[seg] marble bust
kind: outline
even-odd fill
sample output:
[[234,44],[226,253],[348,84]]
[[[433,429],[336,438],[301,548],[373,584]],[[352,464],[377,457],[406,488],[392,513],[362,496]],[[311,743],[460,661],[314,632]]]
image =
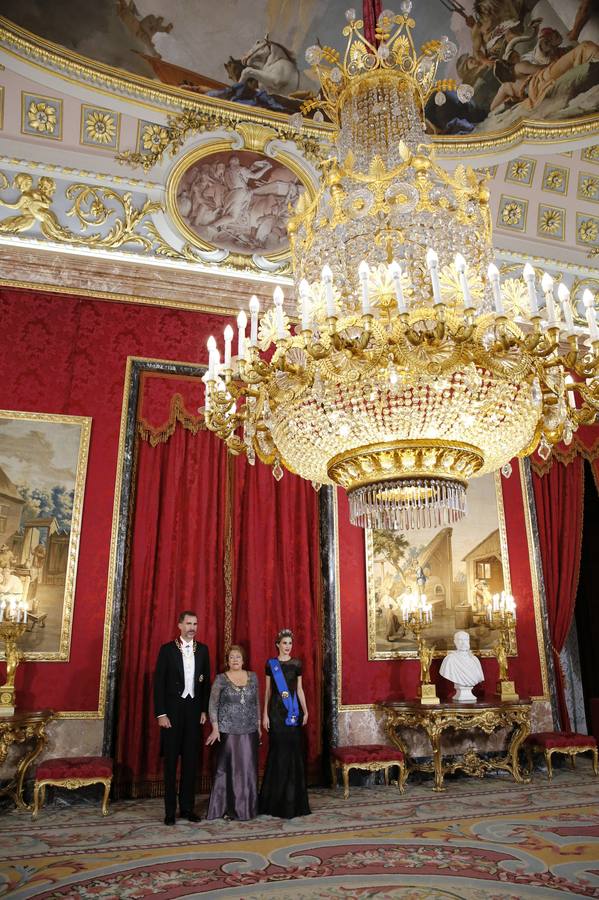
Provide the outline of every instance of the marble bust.
[[439,670],[441,675],[448,680],[453,682],[456,690],[452,699],[457,702],[476,702],[476,698],[472,691],[472,687],[485,680],[480,661],[470,649],[470,635],[465,631],[456,631],[454,635],[454,642],[456,650],[448,652],[442,662]]

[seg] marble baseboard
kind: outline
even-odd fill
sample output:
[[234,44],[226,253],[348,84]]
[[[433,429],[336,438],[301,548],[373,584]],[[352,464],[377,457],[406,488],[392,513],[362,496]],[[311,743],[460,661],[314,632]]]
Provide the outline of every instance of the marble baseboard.
[[[60,719],[52,721],[47,729],[48,739],[45,749],[27,775],[33,776],[36,765],[45,758],[54,757],[94,756],[102,754],[102,748],[104,721],[99,719]],[[5,762],[0,768],[0,781],[9,780],[14,774],[16,765],[23,754],[24,747],[29,745],[18,744],[12,746]]]

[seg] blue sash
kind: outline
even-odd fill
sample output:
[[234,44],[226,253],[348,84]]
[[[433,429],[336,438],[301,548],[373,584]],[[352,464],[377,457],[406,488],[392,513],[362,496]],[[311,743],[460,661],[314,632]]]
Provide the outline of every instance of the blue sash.
[[299,722],[299,705],[296,693],[290,694],[286,680],[280,664],[279,660],[271,657],[268,661],[272,675],[286,710],[287,710],[287,716],[284,723],[288,726],[298,726]]

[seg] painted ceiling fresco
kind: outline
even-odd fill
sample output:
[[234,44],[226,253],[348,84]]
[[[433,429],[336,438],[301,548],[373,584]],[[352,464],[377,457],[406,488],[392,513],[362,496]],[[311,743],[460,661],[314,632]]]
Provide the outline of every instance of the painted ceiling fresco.
[[[292,113],[318,87],[305,60],[305,49],[316,42],[341,47],[346,0],[220,0],[219,4],[190,0],[49,0],[2,0],[0,12],[21,27],[87,57],[199,93],[208,93],[241,103]],[[446,33],[458,48],[457,59],[449,65],[447,74],[473,85],[473,99],[463,104],[452,91],[441,107],[431,102],[426,112],[430,130],[440,134],[474,134],[506,131],[524,119],[557,123],[599,113],[599,3],[595,0],[420,0],[414,4],[417,43]]]

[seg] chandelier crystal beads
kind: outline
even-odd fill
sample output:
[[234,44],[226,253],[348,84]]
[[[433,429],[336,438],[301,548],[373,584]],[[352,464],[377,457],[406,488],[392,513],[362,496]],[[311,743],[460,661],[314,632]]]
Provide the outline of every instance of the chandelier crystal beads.
[[488,190],[483,179],[461,164],[451,173],[438,163],[423,124],[426,102],[453,90],[464,103],[469,98],[464,86],[437,78],[437,66],[455,54],[455,46],[445,38],[414,48],[409,0],[404,0],[399,16],[385,10],[378,21],[376,46],[363,37],[363,24],[348,10],[345,57],[329,47],[310,47],[306,55],[320,77],[321,97],[308,102],[306,112],[320,106],[335,125],[335,152],[321,165],[321,187],[312,201],[303,194],[288,222],[296,291],[298,324],[292,327],[283,309],[283,291],[276,287],[273,307],[260,318],[257,298],[250,301],[250,335],[245,312],[238,317],[237,356],[232,356],[233,329],[225,330],[224,362],[211,338],[205,409],[206,424],[235,452],[271,464],[276,478],[286,468],[317,484],[338,484],[348,491],[351,521],[360,526],[403,530],[449,524],[464,516],[467,480],[505,466],[513,456],[545,451],[562,439],[568,442],[579,424],[594,421],[599,404],[599,336],[592,293],[584,297],[591,340],[580,344],[566,287],[560,284],[558,304],[550,275],[543,276],[541,302],[534,268],[526,266],[522,278],[502,284],[493,260]]

